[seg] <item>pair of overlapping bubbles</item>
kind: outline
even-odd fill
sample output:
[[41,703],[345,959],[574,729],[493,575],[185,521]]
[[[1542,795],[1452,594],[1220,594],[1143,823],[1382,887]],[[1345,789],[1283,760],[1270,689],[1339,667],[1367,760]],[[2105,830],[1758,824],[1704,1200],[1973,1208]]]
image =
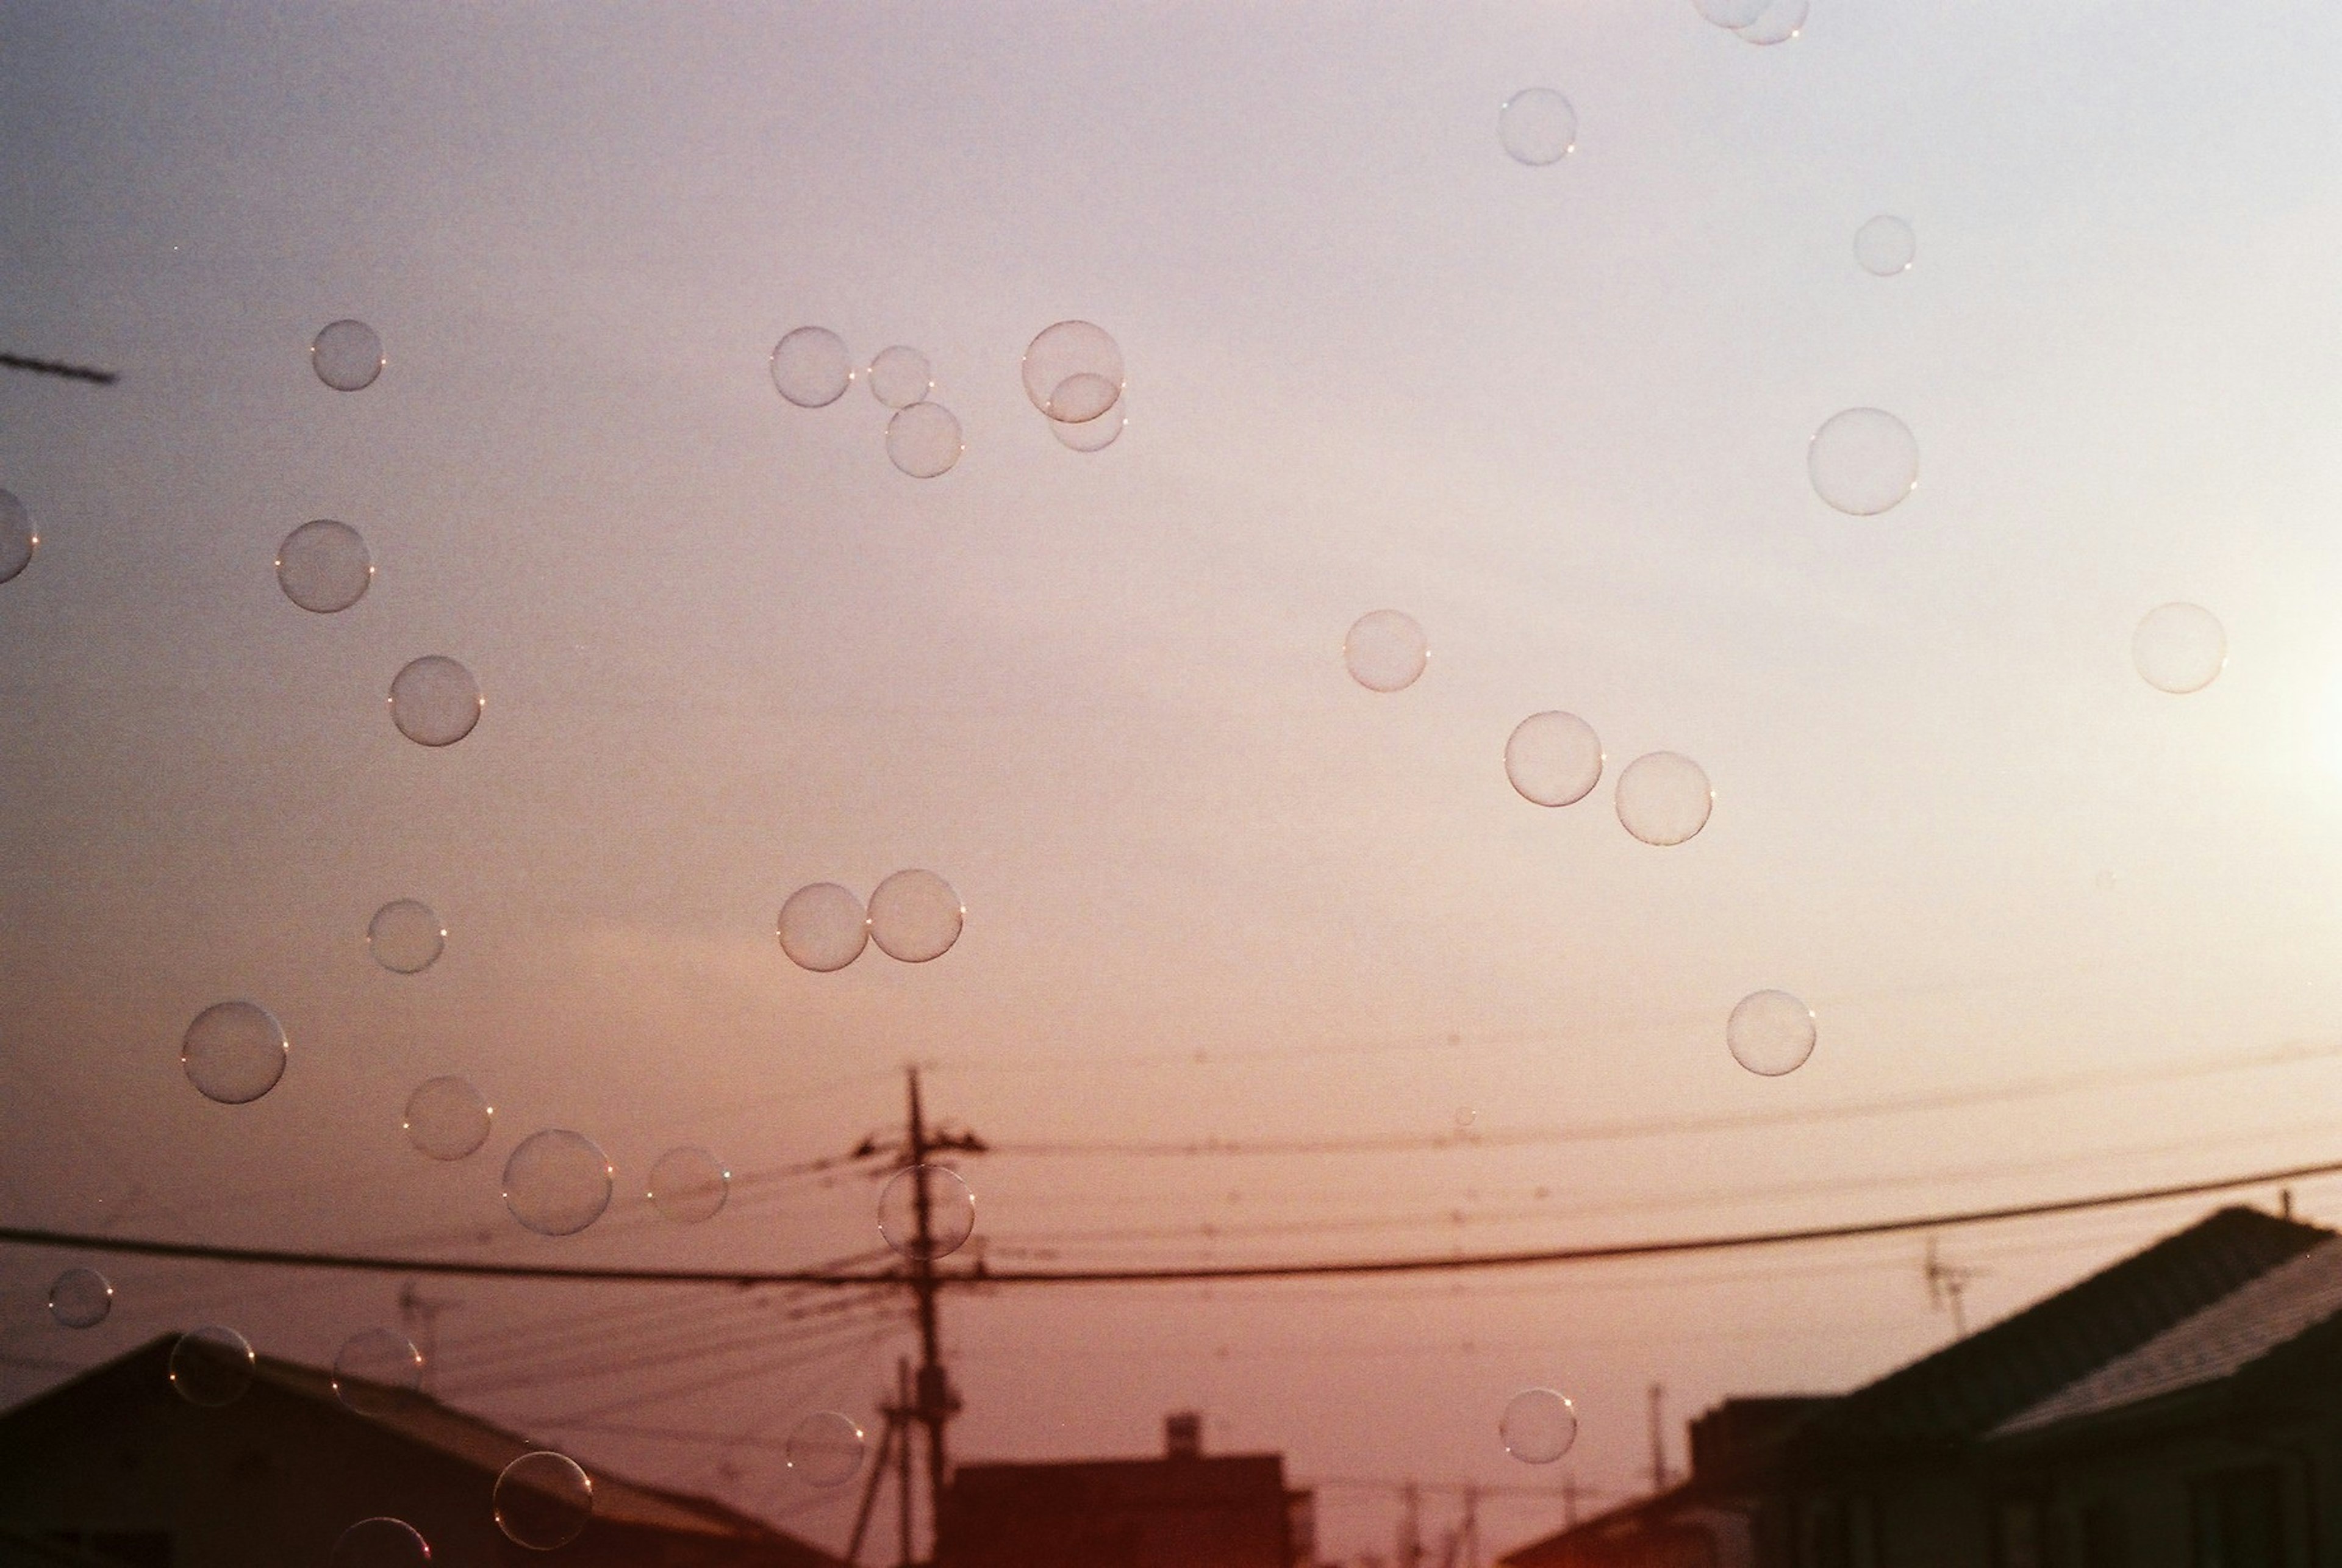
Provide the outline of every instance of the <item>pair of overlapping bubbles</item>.
[[1809,0],[1692,0],[1696,9],[1706,21],[1733,33],[1752,45],[1773,45],[1798,37],[1809,16]]
[[877,884],[866,904],[841,884],[819,883],[798,889],[782,905],[776,926],[783,953],[801,967],[819,974],[846,968],[872,943],[887,955],[906,963],[926,963],[941,956],[956,943],[964,927],[966,911],[950,884],[932,871],[913,869],[896,872]]
[[[1523,719],[1508,738],[1505,752],[1506,775],[1516,793],[1531,804],[1554,809],[1573,804],[1589,794],[1600,779],[1606,760],[1602,744],[1592,726],[1576,714],[1550,709]],[[1715,799],[1709,778],[1696,762],[1674,752],[1655,752],[1637,758],[1618,775],[1614,802],[1619,823],[1639,842],[1666,848],[1690,841],[1707,824]]]
[[[523,1226],[544,1236],[563,1236],[583,1231],[606,1213],[614,1193],[616,1169],[597,1144],[584,1134],[568,1129],[548,1129],[531,1135],[514,1149],[505,1166],[502,1188],[507,1209]],[[712,1218],[726,1205],[731,1177],[727,1168],[704,1148],[687,1144],[668,1150],[653,1164],[644,1195],[663,1218],[680,1223],[696,1223]]]
[[1125,361],[1119,345],[1105,329],[1088,321],[1069,319],[1052,324],[1035,336],[1021,359],[1022,382],[1029,402],[1046,416],[1052,433],[1068,449],[1091,454],[1112,444],[1126,427]]
[[949,471],[966,451],[959,422],[946,407],[930,399],[936,385],[928,357],[916,348],[898,345],[883,349],[865,366],[857,365],[843,339],[828,328],[810,325],[794,329],[778,341],[770,357],[770,373],[776,390],[790,404],[807,409],[827,407],[841,401],[857,379],[865,383],[878,404],[893,411],[884,438],[888,459],[899,471],[914,478],[933,479]]

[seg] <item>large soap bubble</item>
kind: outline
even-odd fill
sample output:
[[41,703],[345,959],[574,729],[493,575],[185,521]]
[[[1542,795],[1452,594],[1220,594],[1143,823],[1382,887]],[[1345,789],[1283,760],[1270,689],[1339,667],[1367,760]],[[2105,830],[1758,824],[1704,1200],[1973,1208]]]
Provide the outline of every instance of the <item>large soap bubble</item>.
[[364,322],[346,318],[328,324],[316,334],[311,345],[313,369],[320,381],[336,391],[354,392],[372,385],[387,364],[379,335]]
[[393,680],[388,699],[394,722],[401,733],[416,744],[434,748],[449,746],[471,734],[484,711],[485,700],[475,679],[465,666],[450,657],[434,654],[416,658],[403,667]]
[[1572,713],[1547,711],[1531,715],[1517,725],[1507,741],[1505,756],[1507,777],[1521,797],[1541,806],[1556,807],[1573,804],[1591,792],[1600,779],[1605,759],[1600,742],[1591,726]]
[[854,365],[844,343],[834,332],[816,326],[804,326],[785,335],[772,352],[769,370],[779,394],[796,405],[810,408],[828,405],[843,396],[853,380]]
[[1907,427],[1893,414],[1876,408],[1856,408],[1831,416],[1810,439],[1808,452],[1809,476],[1817,494],[1835,509],[1856,516],[1876,515],[1893,508],[1917,488],[1919,457],[1916,440]]
[[[1054,419],[1085,424],[1102,415],[1117,399],[1127,384],[1120,345],[1102,328],[1087,321],[1066,319],[1043,329],[1029,344],[1021,364],[1023,384],[1032,405]],[[1076,377],[1095,377],[1095,383],[1077,383]]]
[[322,615],[348,609],[363,596],[373,580],[374,569],[366,544],[355,527],[332,519],[317,519],[295,527],[280,544],[274,562],[281,589],[289,600],[301,608]]
[[183,1036],[181,1062],[189,1081],[210,1100],[225,1104],[244,1104],[265,1095],[282,1078],[289,1054],[289,1041],[276,1017],[255,1002],[237,1000],[215,1004],[195,1015]]
[[483,1146],[491,1132],[493,1109],[474,1084],[459,1075],[442,1075],[425,1081],[414,1091],[406,1103],[401,1126],[410,1144],[426,1156],[444,1162],[464,1159]]
[[495,1483],[492,1497],[495,1520],[502,1533],[515,1543],[529,1550],[550,1551],[567,1545],[585,1531],[594,1511],[594,1487],[585,1470],[566,1455],[545,1450],[520,1455],[505,1466]]
[[608,1208],[616,1171],[599,1147],[579,1133],[553,1128],[532,1134],[514,1149],[504,1172],[503,1191],[508,1209],[525,1228],[552,1237],[571,1234],[589,1227]]
[[1519,91],[1505,103],[1499,114],[1500,141],[1506,154],[1521,164],[1538,167],[1556,163],[1574,150],[1577,126],[1576,113],[1567,98],[1551,88],[1533,87]]
[[1507,1453],[1524,1463],[1542,1464],[1556,1462],[1574,1445],[1579,1426],[1572,1401],[1551,1388],[1533,1387],[1518,1391],[1506,1403],[1499,1418],[1499,1436]]
[[2225,630],[2218,619],[2202,606],[2187,603],[2172,603],[2157,606],[2142,618],[2135,633],[2132,650],[2135,666],[2143,679],[2159,690],[2175,694],[2192,694],[2210,684],[2224,670],[2227,650]]
[[1797,1069],[1810,1057],[1817,1038],[1814,1014],[1797,997],[1781,990],[1767,990],[1752,993],[1735,1006],[1726,1023],[1727,1046],[1736,1061],[1749,1072],[1765,1076],[1780,1076]]
[[209,1324],[181,1335],[175,1344],[167,1364],[172,1390],[189,1403],[211,1409],[235,1403],[247,1391],[255,1374],[256,1358],[248,1342],[234,1329]]
[[875,889],[867,907],[871,940],[890,956],[906,963],[925,963],[943,955],[956,944],[963,929],[966,912],[950,884],[934,872],[915,869],[895,872]]
[[1423,629],[1413,617],[1395,609],[1380,609],[1363,615],[1350,627],[1344,643],[1345,664],[1357,684],[1377,693],[1393,693],[1412,685],[1426,668],[1429,651]]
[[1697,834],[1706,824],[1713,807],[1713,793],[1706,775],[1696,762],[1676,753],[1652,753],[1637,759],[1620,774],[1616,789],[1616,810],[1622,825],[1638,840],[1659,847],[1683,844]]
[[[888,1246],[907,1259],[931,1261],[956,1252],[972,1235],[976,1221],[976,1200],[966,1183],[956,1173],[939,1165],[920,1165],[901,1170],[886,1183],[879,1199],[879,1229]],[[923,1188],[927,1213],[926,1236],[920,1239],[919,1208]]]
[[729,1171],[703,1147],[685,1146],[669,1150],[653,1164],[646,1194],[660,1215],[676,1223],[695,1223],[711,1218],[723,1208],[728,1196]]
[[780,910],[776,924],[778,941],[786,955],[801,967],[819,974],[843,969],[859,956],[868,941],[868,918],[861,900],[839,884],[823,883],[802,887],[791,894]]
[[27,508],[16,495],[7,490],[0,490],[0,583],[10,581],[22,573],[33,558],[39,542]]

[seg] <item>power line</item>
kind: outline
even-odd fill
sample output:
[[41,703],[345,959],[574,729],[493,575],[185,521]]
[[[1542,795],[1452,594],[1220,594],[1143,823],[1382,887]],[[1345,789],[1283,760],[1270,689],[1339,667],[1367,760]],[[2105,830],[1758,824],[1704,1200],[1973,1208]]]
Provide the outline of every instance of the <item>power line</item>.
[[0,366],[66,379],[77,380],[102,385],[111,385],[118,380],[118,373],[59,362],[0,352]]

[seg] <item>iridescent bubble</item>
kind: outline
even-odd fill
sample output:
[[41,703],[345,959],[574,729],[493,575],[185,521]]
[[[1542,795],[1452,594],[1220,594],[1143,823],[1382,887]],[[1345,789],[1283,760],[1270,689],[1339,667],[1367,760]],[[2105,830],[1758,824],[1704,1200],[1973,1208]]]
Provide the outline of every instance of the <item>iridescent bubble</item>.
[[1676,754],[1661,752],[1640,756],[1620,774],[1616,788],[1616,808],[1620,822],[1634,837],[1659,847],[1681,844],[1697,834],[1707,822],[1713,804],[1713,793],[1706,775],[1695,761]]
[[241,1104],[258,1099],[273,1089],[284,1074],[290,1046],[281,1024],[265,1008],[247,1000],[217,1003],[195,1015],[183,1036],[181,1064],[191,1083],[208,1098],[224,1104]]
[[357,531],[336,520],[318,519],[303,524],[285,536],[275,555],[275,565],[283,593],[297,606],[316,614],[335,614],[355,604],[366,592],[375,574],[367,547]]
[[412,975],[429,968],[444,953],[446,933],[435,912],[418,900],[405,898],[386,904],[375,912],[368,925],[368,948],[378,965],[394,973]]
[[918,350],[897,345],[882,350],[872,361],[867,371],[867,380],[874,396],[885,406],[899,410],[926,400],[935,385],[929,362]]
[[1117,397],[1127,384],[1120,345],[1102,328],[1087,321],[1067,320],[1054,324],[1035,336],[1026,351],[1021,365],[1023,384],[1033,406],[1049,415],[1053,397],[1076,375],[1091,375],[1110,385]]
[[2187,603],[2169,603],[2155,608],[2143,617],[2135,632],[2132,649],[2135,665],[2142,678],[2159,690],[2173,694],[2191,694],[2206,687],[2223,672],[2227,652],[2225,630],[2218,619],[2202,606]]
[[1770,0],[1756,21],[1734,30],[1745,40],[1756,45],[1771,45],[1792,40],[1800,35],[1809,13],[1808,0]]
[[515,1543],[529,1550],[550,1551],[568,1544],[583,1533],[593,1513],[593,1484],[584,1469],[565,1455],[545,1450],[523,1454],[505,1466],[495,1484],[493,1494],[494,1517],[501,1532]]
[[1557,710],[1533,714],[1519,724],[1507,741],[1505,755],[1506,773],[1515,790],[1530,803],[1552,808],[1571,804],[1590,793],[1599,780],[1606,761],[1600,742],[1590,725],[1574,714]]
[[654,1163],[646,1195],[663,1217],[682,1223],[698,1223],[713,1217],[723,1208],[728,1195],[729,1172],[704,1148],[685,1145],[669,1151]]
[[[971,1190],[957,1174],[941,1165],[923,1164],[898,1171],[881,1190],[878,1229],[891,1249],[908,1259],[934,1261],[956,1252],[972,1235],[976,1221],[976,1203]],[[926,1211],[926,1225],[920,1224],[923,1202]]]
[[1808,473],[1817,494],[1834,508],[1855,516],[1877,515],[1892,508],[1916,489],[1918,477],[1918,449],[1910,431],[1895,415],[1872,407],[1842,411],[1827,421],[1809,441]]
[[1542,1464],[1559,1461],[1575,1443],[1579,1424],[1571,1401],[1550,1388],[1534,1387],[1519,1391],[1508,1401],[1500,1416],[1499,1435],[1507,1453],[1524,1463]]
[[15,494],[0,488],[0,584],[12,580],[29,564],[38,545],[38,538],[26,506]]
[[1428,660],[1427,641],[1420,625],[1411,616],[1394,609],[1381,609],[1361,616],[1349,630],[1344,644],[1345,661],[1352,676],[1359,684],[1377,693],[1396,692],[1410,686],[1423,674]]
[[75,1330],[93,1327],[103,1322],[111,1312],[114,1291],[106,1277],[94,1269],[75,1265],[61,1272],[52,1283],[47,1297],[47,1309],[53,1320],[61,1326]]
[[452,658],[434,654],[414,659],[397,673],[387,697],[394,721],[400,732],[416,744],[435,748],[454,744],[471,734],[485,705],[476,680],[465,667]]
[[777,937],[784,953],[801,967],[820,974],[842,969],[859,956],[868,940],[868,920],[862,901],[843,886],[829,882],[805,886],[790,895],[778,913]]
[[445,1075],[426,1080],[414,1091],[406,1104],[401,1127],[412,1147],[427,1156],[443,1162],[465,1159],[484,1145],[491,1131],[493,1110],[474,1084],[461,1076]]
[[946,407],[931,402],[920,402],[897,411],[889,421],[885,441],[889,459],[899,471],[914,478],[926,479],[939,476],[955,466],[965,450],[959,422]]
[[1578,121],[1569,99],[1551,88],[1531,87],[1516,93],[1503,105],[1499,116],[1500,141],[1506,152],[1517,162],[1533,167],[1556,164],[1574,150]]
[[1735,1006],[1727,1021],[1726,1042],[1734,1059],[1749,1072],[1768,1077],[1783,1075],[1801,1066],[1810,1056],[1817,1040],[1814,1014],[1797,997],[1777,989],[1752,993]]
[[375,330],[361,321],[344,319],[331,323],[317,333],[311,345],[313,369],[322,383],[339,392],[355,392],[372,385],[386,365],[381,341]]
[[867,907],[871,939],[890,956],[907,963],[923,963],[943,955],[955,944],[964,927],[966,912],[955,891],[943,878],[926,870],[903,870],[890,875],[874,890]]
[[1112,445],[1126,430],[1128,423],[1126,397],[1121,407],[1110,412],[1108,415],[1084,423],[1071,424],[1055,420],[1047,421],[1048,427],[1063,445],[1078,453],[1096,453]]
[[430,1548],[419,1532],[403,1521],[388,1517],[374,1517],[355,1523],[345,1530],[331,1551],[327,1568],[424,1568],[431,1560]]
[[784,398],[799,406],[810,408],[829,405],[843,395],[853,380],[853,364],[843,340],[828,329],[814,326],[797,327],[782,338],[772,352],[770,366],[774,385]]
[[1114,407],[1123,393],[1119,385],[1096,373],[1082,372],[1066,378],[1052,393],[1045,412],[1055,424],[1079,424],[1096,421]]
[[335,1359],[332,1384],[335,1395],[346,1408],[369,1416],[387,1415],[413,1403],[421,1386],[425,1357],[405,1335],[379,1326],[355,1333],[345,1341]]
[[1768,0],[1693,0],[1694,6],[1704,19],[1717,26],[1736,30],[1757,22],[1767,7]]
[[844,1484],[856,1474],[864,1462],[867,1446],[863,1430],[846,1415],[835,1412],[817,1412],[803,1418],[789,1433],[785,1446],[788,1469],[810,1485],[826,1489]]
[[211,1324],[181,1335],[173,1347],[168,1364],[170,1385],[187,1403],[203,1407],[222,1407],[234,1403],[247,1391],[255,1376],[256,1358],[245,1339],[233,1329]]
[[509,1210],[525,1227],[548,1236],[568,1235],[586,1229],[605,1213],[612,1194],[616,1171],[598,1146],[579,1133],[553,1128],[535,1134],[517,1145],[508,1158],[503,1176],[503,1195]]
[[1853,246],[1858,265],[1872,275],[1884,277],[1897,275],[1910,269],[1916,255],[1916,235],[1910,225],[1900,217],[1882,214],[1869,219],[1857,229]]

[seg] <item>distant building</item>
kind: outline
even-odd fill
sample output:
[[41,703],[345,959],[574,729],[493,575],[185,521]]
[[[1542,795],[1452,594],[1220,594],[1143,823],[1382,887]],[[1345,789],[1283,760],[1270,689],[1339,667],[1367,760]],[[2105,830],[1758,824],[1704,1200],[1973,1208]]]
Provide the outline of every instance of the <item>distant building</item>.
[[167,1373],[173,1341],[165,1337],[0,1413],[0,1568],[325,1568],[345,1528],[383,1515],[408,1523],[430,1543],[434,1565],[581,1568],[837,1568],[831,1555],[712,1500],[658,1490],[593,1470],[593,1513],[582,1534],[553,1557],[513,1545],[494,1522],[493,1485],[507,1463],[535,1446],[485,1422],[418,1394],[400,1397],[381,1415],[359,1415],[336,1399],[328,1373],[263,1356],[248,1390],[228,1405],[198,1408],[173,1392]]
[[937,1568],[1306,1568],[1315,1553],[1312,1493],[1287,1488],[1281,1454],[1206,1456],[1201,1452],[1200,1422],[1194,1414],[1174,1414],[1166,1423],[1166,1453],[1162,1458],[1017,1463],[965,1463],[956,1467],[946,1496],[936,1555]]

